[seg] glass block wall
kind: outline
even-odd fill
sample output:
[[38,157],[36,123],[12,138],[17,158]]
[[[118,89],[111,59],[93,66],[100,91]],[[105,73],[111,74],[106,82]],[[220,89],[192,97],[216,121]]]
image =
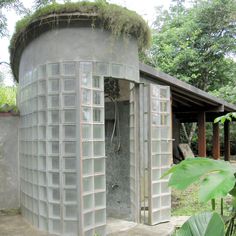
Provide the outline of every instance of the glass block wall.
[[21,205],[22,213],[27,220],[40,229],[58,235],[71,235],[92,236],[96,233],[102,236],[105,235],[106,214],[105,185],[105,160],[104,127],[104,109],[103,76],[94,73],[94,67],[92,62],[62,62],[60,63],[50,63],[39,66],[33,70],[26,73],[20,78],[19,91],[19,106],[21,115],[20,120],[19,146],[21,189]]

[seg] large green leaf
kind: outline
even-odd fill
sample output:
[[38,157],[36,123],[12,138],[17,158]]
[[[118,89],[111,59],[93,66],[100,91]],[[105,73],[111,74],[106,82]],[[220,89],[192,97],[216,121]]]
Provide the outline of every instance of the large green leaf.
[[218,213],[214,212],[205,212],[191,217],[183,224],[183,225],[175,234],[175,236],[223,236],[224,234],[224,223],[221,217]]
[[169,186],[171,186],[181,190],[186,189],[190,185],[200,180],[200,188],[199,195],[200,201],[205,202],[209,200],[214,198],[226,196],[229,191],[234,187],[236,178],[235,180],[234,172],[230,164],[230,163],[224,161],[218,160],[214,160],[206,158],[196,158],[192,159],[187,159],[183,161],[179,164],[173,167],[167,172],[165,173],[163,177],[167,175],[172,174],[169,182]]

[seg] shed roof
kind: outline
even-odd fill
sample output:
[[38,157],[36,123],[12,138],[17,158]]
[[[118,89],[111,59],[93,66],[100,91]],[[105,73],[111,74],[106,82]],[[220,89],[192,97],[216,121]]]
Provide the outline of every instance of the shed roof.
[[236,111],[236,105],[231,104],[223,100],[213,96],[208,93],[193,86],[177,79],[176,78],[165,73],[157,70],[147,65],[140,63],[139,67],[140,73],[141,78],[144,78],[149,80],[153,80],[153,82],[157,82],[160,84],[170,86],[172,97],[172,104],[173,112],[177,115],[175,116],[184,122],[193,122],[197,120],[196,114],[204,110],[207,114],[207,121],[213,121],[215,117],[229,112]]

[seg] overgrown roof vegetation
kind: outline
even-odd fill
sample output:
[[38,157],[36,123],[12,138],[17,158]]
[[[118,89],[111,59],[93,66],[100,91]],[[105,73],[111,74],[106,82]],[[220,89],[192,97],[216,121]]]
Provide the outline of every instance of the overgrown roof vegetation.
[[[31,15],[28,15],[21,20],[17,22],[14,35],[11,40],[10,46],[9,48],[11,56],[11,63],[15,63],[15,52],[18,50],[17,45],[17,41],[21,38],[27,38],[27,30],[30,26],[36,22],[40,21],[45,16],[53,15],[56,23],[58,17],[64,13],[68,13],[68,24],[70,24],[70,20],[69,13],[75,13],[79,16],[85,16],[92,21],[91,27],[101,27],[107,30],[111,31],[113,36],[118,37],[122,35],[128,37],[132,36],[137,39],[138,43],[139,50],[141,51],[149,47],[151,42],[151,33],[149,28],[147,24],[142,17],[135,12],[131,11],[126,8],[114,4],[110,4],[103,0],[98,0],[94,2],[89,2],[85,1],[79,2],[74,3],[70,2],[63,4],[54,3],[41,8],[40,8]],[[15,75],[15,65],[12,65],[12,68]]]

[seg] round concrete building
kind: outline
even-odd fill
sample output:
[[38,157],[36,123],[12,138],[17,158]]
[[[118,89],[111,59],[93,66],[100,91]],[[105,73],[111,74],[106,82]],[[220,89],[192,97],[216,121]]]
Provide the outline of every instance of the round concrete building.
[[[24,19],[17,25],[15,34],[12,39],[10,48],[11,54],[11,63],[15,78],[19,81],[19,91],[18,102],[20,111],[19,154],[20,158],[21,208],[23,216],[30,222],[38,228],[59,235],[102,236],[106,235],[106,195],[105,112],[104,104],[108,98],[104,97],[104,81],[122,80],[121,85],[129,92],[139,81],[139,66],[138,51],[148,45],[150,34],[145,22],[135,13],[115,5],[103,3],[78,2],[80,3],[54,4],[40,9],[31,16]],[[134,181],[135,175],[132,165],[135,161],[135,152],[133,136],[135,119],[132,111],[133,101],[130,96],[128,118],[130,125],[128,153],[129,164],[126,175],[130,175],[128,201],[130,206],[127,214],[131,220],[137,221],[136,202],[136,189]]]

